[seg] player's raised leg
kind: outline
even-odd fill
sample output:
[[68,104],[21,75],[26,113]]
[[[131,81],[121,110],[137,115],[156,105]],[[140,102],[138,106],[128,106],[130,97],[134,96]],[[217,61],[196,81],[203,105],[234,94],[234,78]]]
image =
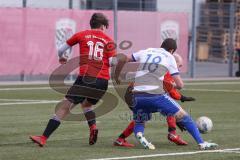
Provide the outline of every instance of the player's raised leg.
[[[61,120],[62,120],[69,114],[71,109],[75,106],[74,103],[70,102],[69,100],[65,99],[58,104],[57,109],[55,113],[51,119],[49,121],[42,135],[40,136],[30,136],[30,139],[37,144],[42,147],[45,145],[47,140],[52,134],[59,126],[61,124]],[[89,140],[89,144],[91,145],[95,144],[97,140],[98,130],[96,126],[96,121],[95,112],[93,112],[92,108],[92,104],[90,103],[85,99],[83,103],[82,104],[83,111],[89,126],[90,132]]]
[[30,136],[30,138],[33,142],[38,144],[41,147],[43,147],[46,143],[47,140],[54,131],[58,128],[61,123],[61,120],[67,116],[65,115],[68,115],[72,107],[74,106],[73,103],[66,99],[65,99],[58,103],[56,112],[55,113],[51,119],[49,120],[47,125],[42,135],[40,136]]

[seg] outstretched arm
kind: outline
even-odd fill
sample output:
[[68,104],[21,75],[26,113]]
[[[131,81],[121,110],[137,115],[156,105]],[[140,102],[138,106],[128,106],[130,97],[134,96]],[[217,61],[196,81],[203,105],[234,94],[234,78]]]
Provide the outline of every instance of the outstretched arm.
[[62,44],[58,49],[58,53],[59,61],[61,64],[65,64],[70,57],[71,56],[69,52],[69,55],[66,51],[72,47],[70,46],[69,46],[66,42]]
[[80,42],[81,37],[81,33],[77,33],[75,34],[71,37],[64,43],[58,48],[58,53],[59,61],[61,64],[65,64],[70,57],[71,59],[71,52],[65,52],[69,49],[76,44]]

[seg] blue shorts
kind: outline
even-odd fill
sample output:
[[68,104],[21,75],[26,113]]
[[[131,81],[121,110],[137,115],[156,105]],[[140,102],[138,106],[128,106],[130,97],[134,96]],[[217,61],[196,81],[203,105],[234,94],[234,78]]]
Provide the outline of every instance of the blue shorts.
[[180,109],[179,110],[180,105],[174,100],[166,94],[162,95],[144,94],[135,94],[134,97],[135,101],[135,105],[133,108],[133,116],[134,120],[138,122],[142,122],[147,121],[151,119],[152,113],[159,112],[163,115],[166,116],[171,116],[176,114]]

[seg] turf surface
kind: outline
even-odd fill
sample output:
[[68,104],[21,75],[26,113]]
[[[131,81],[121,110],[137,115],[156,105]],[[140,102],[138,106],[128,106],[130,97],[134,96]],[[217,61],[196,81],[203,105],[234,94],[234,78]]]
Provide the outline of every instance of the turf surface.
[[[59,128],[49,140],[46,147],[40,149],[28,139],[29,135],[41,134],[48,120],[51,116],[55,107],[55,103],[51,102],[46,104],[34,104],[35,101],[31,104],[15,104],[29,102],[25,100],[59,100],[64,96],[48,88],[47,85],[38,85],[18,86],[10,85],[8,86],[0,86],[0,160],[76,160],[98,158],[123,157],[154,154],[184,152],[194,152],[199,150],[189,134],[178,131],[184,139],[188,141],[189,145],[184,147],[180,147],[170,143],[166,138],[167,130],[165,118],[155,114],[152,121],[148,122],[146,126],[146,137],[155,145],[157,149],[153,151],[143,149],[136,141],[132,135],[128,140],[133,143],[137,146],[130,149],[125,148],[113,147],[112,143],[118,135],[126,126],[132,116],[124,102],[120,100],[116,109],[98,119],[99,137],[97,144],[93,146],[88,146],[88,128],[86,122],[66,122],[65,120]],[[195,119],[200,116],[209,116],[213,121],[214,127],[213,132],[203,135],[205,140],[211,140],[219,144],[219,149],[234,148],[240,148],[240,122],[239,118],[240,110],[240,83],[237,81],[230,82],[226,81],[220,83],[204,82],[205,84],[201,82],[188,82],[188,83],[182,93],[188,95],[195,97],[198,101],[194,102],[182,103],[182,105]],[[141,158],[144,159],[151,159],[155,160],[159,159],[178,160],[197,160],[201,159],[216,160],[240,160],[240,151],[232,153],[205,153],[193,155],[173,156],[149,158]],[[110,87],[109,92],[114,93],[114,90]],[[78,113],[79,107],[73,110]],[[12,90],[6,90],[6,88],[13,88]],[[26,90],[24,88],[36,88]],[[14,88],[23,88],[19,89],[14,90]]]

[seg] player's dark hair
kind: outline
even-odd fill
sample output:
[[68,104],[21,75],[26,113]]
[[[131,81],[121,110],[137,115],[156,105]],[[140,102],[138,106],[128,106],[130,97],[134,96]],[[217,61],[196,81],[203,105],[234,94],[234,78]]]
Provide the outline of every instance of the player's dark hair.
[[102,25],[106,27],[107,29],[109,25],[109,22],[105,15],[101,13],[94,13],[91,18],[90,22],[90,26],[92,29],[96,29],[101,27]]
[[177,48],[177,44],[175,40],[171,38],[168,38],[164,40],[161,45],[161,48],[163,48],[167,51],[170,52],[168,51],[174,50],[174,52],[175,52]]

